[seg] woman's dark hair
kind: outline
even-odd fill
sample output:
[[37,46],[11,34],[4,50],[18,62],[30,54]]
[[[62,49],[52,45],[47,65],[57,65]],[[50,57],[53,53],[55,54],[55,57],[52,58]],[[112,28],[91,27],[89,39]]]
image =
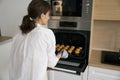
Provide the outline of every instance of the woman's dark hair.
[[32,0],[28,7],[28,14],[27,15],[23,17],[22,24],[20,26],[20,30],[21,30],[23,34],[27,34],[28,33],[37,26],[35,24],[35,19],[39,17],[40,18],[42,13],[46,14],[49,10],[50,11],[51,8],[50,7],[49,3],[45,2],[47,1],[41,0]]

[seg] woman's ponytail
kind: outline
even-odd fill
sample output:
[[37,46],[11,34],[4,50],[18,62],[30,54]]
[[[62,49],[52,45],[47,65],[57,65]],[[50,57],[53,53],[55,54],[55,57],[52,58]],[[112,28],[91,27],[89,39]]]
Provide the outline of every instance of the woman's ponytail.
[[45,14],[49,11],[50,11],[51,8],[50,7],[49,3],[43,0],[32,0],[28,7],[28,15],[27,15],[23,17],[22,24],[20,26],[20,30],[21,30],[23,34],[27,34],[28,33],[33,29],[37,26],[35,24],[37,19],[41,18],[41,14],[44,13]]
[[28,15],[27,15],[23,17],[22,24],[20,26],[20,30],[21,30],[23,34],[27,34],[29,32],[33,29],[35,28],[35,23],[33,19]]

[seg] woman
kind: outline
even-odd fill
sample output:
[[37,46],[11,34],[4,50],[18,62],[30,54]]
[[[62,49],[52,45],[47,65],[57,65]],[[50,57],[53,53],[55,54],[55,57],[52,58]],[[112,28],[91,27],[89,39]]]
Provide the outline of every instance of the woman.
[[10,78],[10,80],[45,80],[47,71],[47,67],[53,68],[57,63],[61,56],[61,53],[58,53],[56,57],[55,52],[55,38],[53,32],[49,29],[46,28],[46,25],[49,19],[50,12],[50,8],[49,4],[45,1],[36,0],[32,0],[28,7],[28,15],[24,16],[22,23],[20,26],[20,30],[21,30],[13,39],[12,51],[11,58]]

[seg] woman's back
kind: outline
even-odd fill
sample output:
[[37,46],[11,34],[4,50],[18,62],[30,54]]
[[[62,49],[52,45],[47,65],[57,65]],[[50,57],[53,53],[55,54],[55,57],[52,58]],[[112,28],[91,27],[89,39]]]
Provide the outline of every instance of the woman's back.
[[[43,28],[39,26],[40,27],[37,27],[29,33],[26,35],[22,35],[24,34],[19,33],[14,37],[13,44],[14,44],[12,50],[13,48],[12,52],[12,56],[11,59],[15,62],[12,62],[11,69],[13,73],[10,75],[13,75],[13,79],[10,80],[19,80],[20,77],[20,80],[39,80],[36,78],[43,79],[39,77],[43,77],[43,75],[45,75],[47,66],[47,60],[48,60],[46,56],[47,56],[47,47],[50,42],[50,36],[52,35],[49,29]],[[48,38],[49,36],[49,40]],[[43,72],[44,74],[42,74]]]

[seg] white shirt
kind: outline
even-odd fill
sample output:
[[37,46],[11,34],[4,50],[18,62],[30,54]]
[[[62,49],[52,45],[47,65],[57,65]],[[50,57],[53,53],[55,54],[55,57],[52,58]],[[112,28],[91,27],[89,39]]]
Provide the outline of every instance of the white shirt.
[[54,35],[52,31],[52,30],[45,28],[45,26],[43,25],[37,24],[37,27],[32,30],[32,31],[25,35],[24,36],[21,32],[16,35],[13,39],[12,53],[11,56],[10,60],[11,64],[10,71],[10,80],[45,80],[46,75],[47,71],[47,67],[51,67],[52,68],[57,64],[58,60],[58,59],[55,54],[55,45],[56,43]]

